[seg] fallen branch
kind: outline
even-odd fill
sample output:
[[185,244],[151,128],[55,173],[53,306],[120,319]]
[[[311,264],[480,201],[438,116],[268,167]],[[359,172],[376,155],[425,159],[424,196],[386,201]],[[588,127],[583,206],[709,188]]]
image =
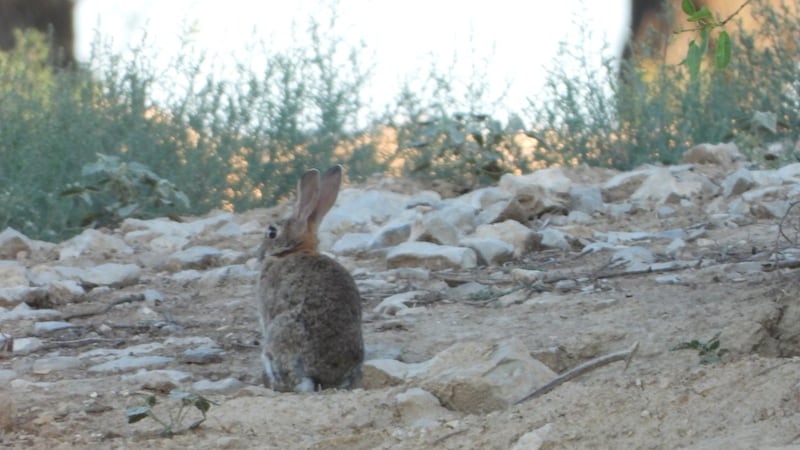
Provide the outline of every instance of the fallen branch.
[[790,260],[788,261],[783,261],[764,263],[762,266],[762,270],[766,272],[774,271],[780,269],[793,269],[800,268],[800,260]]
[[638,349],[638,342],[635,342],[630,349],[616,352],[601,356],[586,362],[562,374],[557,377],[516,402],[513,404],[518,404],[542,395],[550,391],[556,387],[579,376],[601,367],[617,361],[626,360],[625,370],[629,365],[631,360]]
[[[672,265],[650,266],[646,268],[634,270],[626,270],[608,271],[585,273],[579,273],[573,270],[561,270],[557,269],[548,271],[544,277],[540,282],[546,284],[554,284],[560,281],[585,278],[594,281],[602,279],[641,275],[664,273],[679,271],[689,270],[698,268],[702,260],[690,261],[676,262]],[[513,283],[514,281],[510,276],[501,279],[495,278],[490,279],[477,277],[473,274],[466,274],[433,272],[432,275],[449,284],[457,285],[469,282],[477,282],[484,285],[495,285]]]
[[[800,201],[795,201],[790,203],[785,213],[779,222],[779,226],[778,230],[779,232],[779,236],[781,236],[788,242],[793,245],[797,245],[799,240],[789,237],[784,231],[784,225],[789,220],[789,216],[793,208],[799,204],[800,204]],[[794,225],[795,236],[799,232],[798,227],[796,223]],[[776,246],[777,248],[777,241]]]
[[8,335],[4,333],[0,332],[0,358],[4,355],[11,355],[13,352],[14,342],[14,338],[12,335]]
[[97,338],[85,338],[81,339],[68,341],[55,341],[43,346],[36,350],[41,351],[47,351],[60,348],[73,348],[100,343],[110,343],[114,346],[124,343],[125,339]]
[[431,447],[437,446],[446,440],[452,437],[463,433],[469,430],[467,429],[469,428],[461,428],[463,429],[456,430],[446,434],[438,438],[431,443]]
[[143,301],[145,300],[144,294],[138,293],[126,295],[114,301],[95,311],[76,313],[67,315],[62,319],[66,321],[78,318],[84,318],[104,314],[111,310],[112,308],[121,304]]
[[[611,271],[594,273],[593,275],[585,277],[595,281],[605,279],[639,275],[664,273],[694,269],[698,267],[698,262],[689,262],[681,264],[679,263],[667,266],[653,268],[653,265],[646,268],[634,270]],[[544,281],[546,283],[556,283],[556,282],[570,279],[583,278],[572,275],[557,275],[552,277],[548,276]]]

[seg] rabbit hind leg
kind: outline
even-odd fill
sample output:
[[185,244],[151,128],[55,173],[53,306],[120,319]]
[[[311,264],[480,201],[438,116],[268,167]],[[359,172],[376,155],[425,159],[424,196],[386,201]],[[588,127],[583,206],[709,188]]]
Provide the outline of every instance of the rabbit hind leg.
[[261,356],[263,366],[264,370],[262,374],[263,384],[267,387],[275,389],[277,382],[273,368],[271,359],[268,354],[264,352]]

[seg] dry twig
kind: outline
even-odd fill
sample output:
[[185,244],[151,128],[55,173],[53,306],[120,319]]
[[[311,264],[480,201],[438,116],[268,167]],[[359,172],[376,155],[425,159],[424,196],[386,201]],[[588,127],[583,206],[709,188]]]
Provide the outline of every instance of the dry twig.
[[73,348],[100,343],[109,343],[113,346],[115,346],[125,342],[124,339],[96,338],[86,338],[67,341],[55,341],[43,346],[38,350],[43,351],[47,351],[59,348]]
[[598,368],[609,364],[613,362],[624,360],[626,361],[625,370],[629,366],[630,362],[638,348],[638,341],[629,349],[612,353],[595,358],[580,365],[562,374],[557,377],[516,402],[513,404],[518,404],[542,395],[550,391],[559,385]]
[[76,313],[66,315],[63,320],[68,321],[72,319],[89,317],[104,314],[111,310],[115,306],[122,304],[142,301],[146,300],[144,294],[138,293],[126,295],[114,301],[95,311]]
[[438,438],[431,443],[432,447],[437,445],[452,437],[463,433],[469,430],[467,429],[469,428],[461,428],[463,429],[456,430],[446,434]]

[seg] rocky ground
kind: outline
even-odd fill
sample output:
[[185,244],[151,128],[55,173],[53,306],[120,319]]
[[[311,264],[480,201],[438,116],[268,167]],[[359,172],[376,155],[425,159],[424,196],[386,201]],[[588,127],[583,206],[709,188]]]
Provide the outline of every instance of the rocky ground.
[[[321,246],[351,270],[362,291],[367,358],[362,389],[306,394],[277,393],[260,386],[258,335],[253,292],[258,269],[254,254],[266,224],[287,212],[288,205],[240,214],[216,213],[201,218],[128,220],[117,230],[91,230],[58,245],[34,241],[10,229],[0,233],[0,388],[0,448],[387,448],[561,449],[572,448],[800,448],[800,309],[798,284],[800,211],[791,205],[800,192],[800,163],[773,170],[753,170],[731,146],[700,146],[687,153],[683,166],[647,167],[624,173],[587,168],[549,169],[522,176],[504,176],[499,185],[452,197],[407,181],[386,179],[345,189],[321,228]],[[627,368],[623,360],[597,368],[528,401],[515,403],[558,374],[602,355],[629,349],[639,344]],[[171,437],[151,417],[129,425],[127,411],[152,395],[159,402],[151,408],[166,422],[178,412],[182,400],[168,397],[173,388],[199,395],[215,404],[187,398],[186,417],[176,423]],[[205,423],[187,430],[200,416],[197,406],[210,406]]]

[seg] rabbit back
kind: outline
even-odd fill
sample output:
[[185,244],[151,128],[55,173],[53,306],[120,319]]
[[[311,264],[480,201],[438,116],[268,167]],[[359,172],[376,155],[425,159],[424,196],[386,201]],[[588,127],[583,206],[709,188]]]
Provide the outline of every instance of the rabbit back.
[[306,391],[318,388],[349,388],[356,384],[360,377],[364,354],[361,321],[361,299],[355,282],[344,267],[326,255],[293,254],[278,258],[266,258],[259,281],[259,313],[264,340],[262,356],[266,378],[273,389],[280,391]]

